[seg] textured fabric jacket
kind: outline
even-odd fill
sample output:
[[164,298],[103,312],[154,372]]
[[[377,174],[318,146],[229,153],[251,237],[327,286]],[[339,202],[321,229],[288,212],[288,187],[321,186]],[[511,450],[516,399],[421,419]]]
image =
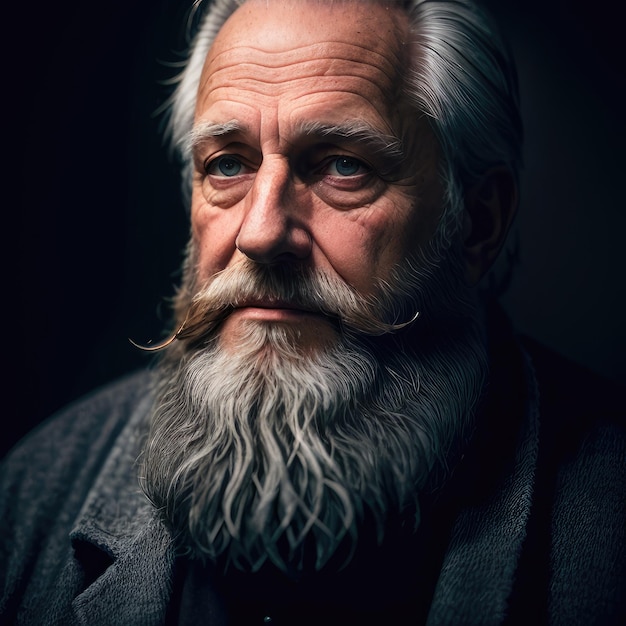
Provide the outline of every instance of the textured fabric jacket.
[[[623,399],[594,377],[528,341],[522,350],[513,339],[495,345],[492,375],[493,396],[474,441],[456,473],[462,481],[454,493],[458,502],[430,607],[427,625],[561,624],[565,626],[625,623],[626,445],[620,407]],[[149,372],[130,376],[74,404],[41,426],[14,449],[3,464],[0,499],[2,600],[0,606],[1,623],[30,625],[71,624],[142,626],[163,624],[170,599],[174,558],[171,536],[138,486],[136,463],[152,396]],[[209,610],[203,624],[221,626],[221,620]],[[581,395],[592,387],[593,400]]]

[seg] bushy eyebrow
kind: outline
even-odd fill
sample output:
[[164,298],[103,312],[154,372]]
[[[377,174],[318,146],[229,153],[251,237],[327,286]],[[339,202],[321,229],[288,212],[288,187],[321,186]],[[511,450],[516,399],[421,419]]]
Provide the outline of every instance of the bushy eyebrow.
[[352,144],[365,146],[367,152],[389,162],[390,166],[399,165],[405,158],[402,141],[395,136],[383,133],[369,124],[361,120],[352,120],[338,124],[327,124],[320,122],[303,122],[297,127],[300,134],[308,136],[316,136],[332,143],[338,142],[342,143],[347,141]]
[[[350,120],[337,124],[328,124],[320,121],[304,122],[299,123],[296,128],[296,134],[309,138],[313,137],[331,143],[348,143],[365,147],[367,153],[375,157],[377,161],[386,163],[385,169],[391,171],[402,164],[405,158],[402,141],[395,136],[383,133],[371,125],[361,120]],[[203,122],[193,127],[186,137],[183,149],[185,154],[190,156],[194,154],[204,142],[216,137],[222,137],[236,133],[245,133],[246,127],[234,119],[223,123],[210,122]],[[386,172],[380,172],[383,176]]]
[[243,131],[242,125],[236,120],[231,120],[225,123],[203,122],[193,127],[185,137],[183,148],[183,154],[186,156],[193,155],[196,150],[205,142],[212,138],[219,137]]

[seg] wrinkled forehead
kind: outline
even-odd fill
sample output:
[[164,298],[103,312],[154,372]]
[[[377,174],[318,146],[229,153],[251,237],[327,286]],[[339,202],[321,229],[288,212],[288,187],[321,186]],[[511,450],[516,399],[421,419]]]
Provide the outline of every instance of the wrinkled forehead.
[[225,63],[244,62],[251,57],[261,58],[265,55],[296,55],[307,49],[313,54],[325,53],[365,64],[371,64],[382,67],[390,74],[389,79],[396,80],[396,75],[405,64],[405,51],[408,34],[408,19],[402,10],[392,3],[363,0],[247,0],[225,23],[218,34],[208,54],[204,68],[205,77]]

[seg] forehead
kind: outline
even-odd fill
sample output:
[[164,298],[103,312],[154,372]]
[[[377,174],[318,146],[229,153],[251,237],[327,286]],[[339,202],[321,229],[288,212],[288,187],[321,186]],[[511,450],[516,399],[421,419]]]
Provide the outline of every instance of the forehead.
[[262,106],[273,99],[282,98],[297,106],[316,101],[326,101],[327,109],[332,110],[332,98],[341,93],[343,105],[351,98],[357,106],[370,104],[384,117],[390,115],[390,104],[396,100],[401,86],[401,69],[407,66],[404,58],[408,28],[406,16],[396,7],[378,2],[359,1],[297,0],[248,0],[224,24],[210,50],[203,69],[197,103],[196,118],[212,106],[227,102],[251,103]]
[[366,50],[385,52],[388,48],[404,39],[408,30],[406,14],[395,4],[371,0],[247,0],[223,25],[214,43],[215,50],[231,46],[246,45],[277,52],[292,49],[299,46],[326,41],[343,41],[352,42]]

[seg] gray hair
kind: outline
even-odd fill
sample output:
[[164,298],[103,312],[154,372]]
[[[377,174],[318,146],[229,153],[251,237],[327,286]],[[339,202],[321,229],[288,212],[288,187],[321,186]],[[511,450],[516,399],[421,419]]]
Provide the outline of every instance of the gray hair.
[[[414,61],[406,74],[405,94],[419,114],[427,116],[440,143],[443,155],[442,176],[446,190],[448,210],[443,226],[444,232],[458,221],[463,204],[463,192],[480,179],[489,168],[505,164],[517,178],[522,159],[522,127],[516,71],[512,56],[492,17],[482,7],[471,0],[396,0],[409,17]],[[189,22],[197,24],[184,68],[172,82],[177,86],[164,107],[167,117],[165,136],[171,147],[182,159],[184,194],[189,197],[192,164],[185,144],[193,125],[194,111],[204,61],[217,34],[226,20],[246,0],[196,0]]]

